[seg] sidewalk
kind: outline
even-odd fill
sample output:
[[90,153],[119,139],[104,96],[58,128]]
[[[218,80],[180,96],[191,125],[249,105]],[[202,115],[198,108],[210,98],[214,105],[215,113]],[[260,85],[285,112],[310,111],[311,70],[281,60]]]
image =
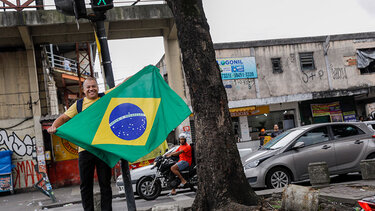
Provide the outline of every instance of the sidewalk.
[[[12,195],[4,195],[0,196],[0,204],[1,210],[24,211],[49,209],[58,207],[62,207],[65,205],[80,204],[81,202],[79,186],[72,186],[70,187],[66,187],[55,189],[54,192],[57,200],[54,204],[49,198],[38,191],[20,193],[16,193]],[[358,181],[338,183],[332,184],[328,187],[320,189],[320,196],[329,199],[333,201],[352,204],[355,204],[357,200],[375,195],[375,181],[358,180]],[[268,189],[266,190],[255,191],[260,196],[269,196],[275,193],[281,193],[284,189]],[[180,201],[178,205],[183,208],[190,207],[193,201],[191,198],[184,201]],[[114,182],[112,184],[113,198],[116,199],[120,197],[118,190]],[[172,205],[177,203],[163,203],[157,205],[159,206]],[[94,190],[95,192],[99,192],[99,188],[96,183]],[[144,208],[137,210],[149,210],[153,207]],[[124,198],[123,194],[120,198]]]
[[[23,211],[48,209],[57,207],[61,207],[68,204],[80,204],[81,202],[80,189],[78,184],[74,186],[64,187],[53,189],[56,198],[56,202],[54,204],[51,199],[38,190],[28,192],[11,194],[7,195],[3,193],[0,197],[0,204],[1,210]],[[111,182],[113,199],[121,196],[118,192],[118,189],[115,184],[115,182]],[[99,186],[96,182],[94,188],[94,193],[99,192]]]

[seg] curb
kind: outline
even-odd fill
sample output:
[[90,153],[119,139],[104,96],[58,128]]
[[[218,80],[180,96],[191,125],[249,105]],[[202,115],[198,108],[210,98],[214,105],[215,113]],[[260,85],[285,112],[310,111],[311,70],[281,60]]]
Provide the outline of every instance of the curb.
[[[44,205],[40,206],[41,209],[48,209],[60,207],[64,207],[65,205],[72,204],[78,204],[82,203],[82,202],[81,198],[80,200],[69,201],[63,202],[57,202],[52,204]],[[112,194],[112,199],[114,199],[120,197],[125,197],[125,194],[114,194],[113,196]]]

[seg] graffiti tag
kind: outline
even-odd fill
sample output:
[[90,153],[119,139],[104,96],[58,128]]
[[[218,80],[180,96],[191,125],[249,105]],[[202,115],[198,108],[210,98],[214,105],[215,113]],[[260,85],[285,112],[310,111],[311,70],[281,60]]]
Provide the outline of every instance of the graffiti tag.
[[331,66],[332,76],[332,77],[334,80],[347,79],[346,69],[344,68],[335,68]]
[[319,78],[321,80],[324,75],[324,74],[323,70],[319,70],[316,75],[316,72],[309,72],[311,73],[301,72],[303,73],[302,77],[302,81],[305,83],[308,83],[309,81],[313,81],[315,77],[316,78]]
[[17,162],[15,168],[13,169],[14,175],[14,182],[15,188],[28,187],[30,187],[38,181],[43,176],[40,174],[36,174],[33,160],[25,160],[27,161],[23,161]]
[[[12,151],[19,156],[23,157],[27,155],[31,156],[32,154],[33,145],[35,145],[36,141],[35,137],[32,138],[28,135],[26,135],[22,141],[13,131],[11,135],[8,135],[7,131],[0,129],[0,146],[0,150],[3,149]],[[4,146],[6,147],[2,146],[1,145],[6,145]]]

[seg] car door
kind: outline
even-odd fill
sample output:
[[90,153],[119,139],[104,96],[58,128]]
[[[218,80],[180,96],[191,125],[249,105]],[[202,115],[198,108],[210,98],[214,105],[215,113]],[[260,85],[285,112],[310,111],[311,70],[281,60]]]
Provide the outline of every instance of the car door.
[[321,126],[310,130],[306,132],[301,136],[299,137],[295,143],[300,142],[304,142],[304,147],[300,148],[294,150],[293,158],[296,171],[295,179],[299,180],[306,179],[308,178],[308,167],[309,163],[320,162],[326,162],[330,171],[335,165],[336,160],[335,159],[334,149],[333,142],[330,137],[328,132],[328,128],[325,126]]
[[368,135],[359,128],[354,125],[350,124],[340,124],[338,125],[332,125],[331,127],[334,139],[335,154],[337,162],[335,172],[344,173],[359,170],[359,164],[367,143]]

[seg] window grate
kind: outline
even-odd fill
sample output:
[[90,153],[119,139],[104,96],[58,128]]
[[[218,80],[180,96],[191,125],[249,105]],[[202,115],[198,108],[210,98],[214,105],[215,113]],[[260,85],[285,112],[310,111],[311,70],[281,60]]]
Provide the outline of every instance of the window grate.
[[283,72],[281,64],[281,58],[271,58],[271,61],[274,75],[276,73],[281,73]]
[[301,69],[302,71],[307,70],[313,70],[317,69],[315,67],[314,61],[313,52],[306,52],[302,53],[299,53]]

